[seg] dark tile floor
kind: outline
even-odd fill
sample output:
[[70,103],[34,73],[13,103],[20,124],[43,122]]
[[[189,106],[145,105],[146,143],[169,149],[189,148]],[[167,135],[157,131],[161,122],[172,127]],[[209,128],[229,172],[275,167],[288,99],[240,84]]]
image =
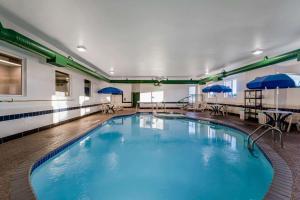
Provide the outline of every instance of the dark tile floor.
[[[28,178],[28,173],[31,166],[36,160],[50,151],[58,147],[94,127],[98,124],[112,117],[112,115],[94,114],[81,119],[39,132],[35,134],[14,140],[8,142],[0,145],[0,200],[13,199],[19,199],[26,200],[35,198],[31,190]],[[271,138],[265,138],[259,143],[270,157],[276,172],[271,189],[265,199],[300,199],[300,134],[296,133],[291,133],[284,136],[285,146],[282,150],[279,145],[273,143]],[[250,133],[258,124],[242,121],[236,116],[220,117],[211,117],[207,112],[201,113],[188,112],[186,114],[190,117],[206,119],[227,124],[243,130]],[[116,114],[127,114],[135,112],[129,109]]]

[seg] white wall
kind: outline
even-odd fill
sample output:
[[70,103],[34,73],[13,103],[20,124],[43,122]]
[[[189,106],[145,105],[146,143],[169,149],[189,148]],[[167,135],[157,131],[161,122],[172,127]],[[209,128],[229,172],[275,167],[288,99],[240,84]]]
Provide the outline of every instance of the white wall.
[[[164,102],[174,102],[174,103],[167,103],[166,106],[167,107],[175,107],[179,106],[175,103],[183,98],[188,96],[188,90],[190,85],[179,84],[175,85],[163,84],[160,86],[155,86],[152,84],[134,84],[133,87],[133,91],[138,92],[144,92],[163,91],[164,93]],[[141,107],[149,107],[152,105],[146,104],[141,104]]]
[[[110,85],[110,84],[79,72],[64,68],[54,66],[46,63],[44,59],[18,48],[0,41],[0,51],[23,58],[25,62],[24,79],[24,91],[23,95],[17,96],[10,96],[4,95],[0,96],[1,101],[6,100],[10,101],[12,98],[15,102],[0,102],[0,116],[46,110],[79,106],[98,104],[105,101],[105,95],[101,95],[97,94],[97,90]],[[23,118],[15,120],[11,120],[0,122],[0,138],[29,130],[70,119],[76,117],[85,115],[99,110],[99,106],[95,107],[90,107],[44,115],[27,118]],[[55,70],[57,70],[69,74],[71,82],[70,87],[70,97],[59,97],[55,95]],[[29,36],[58,51],[60,51],[50,45],[27,33],[2,17],[0,16],[1,22],[4,22],[5,27],[12,28]],[[84,97],[84,79],[90,80],[92,84],[91,97]],[[125,92],[131,92],[131,85],[129,90]]]
[[167,102],[176,102],[181,99],[187,96],[188,96],[188,91],[189,85],[184,85],[180,84],[176,85],[169,85],[167,84],[159,86],[155,86],[152,84],[140,84],[140,92],[146,92],[159,91],[163,91],[164,93],[164,101]]
[[[25,89],[24,94],[20,96],[0,96],[0,100],[10,100],[12,99],[16,102],[0,102],[0,116],[14,114],[54,109],[97,104],[103,102],[101,95],[97,94],[97,90],[107,86],[109,84],[78,72],[63,68],[55,67],[55,66],[44,63],[43,60],[26,54],[3,47],[1,47],[0,50],[23,58],[26,60],[25,71],[25,81],[24,79]],[[99,110],[99,107],[93,107],[89,108],[85,108],[51,114],[43,115],[22,119],[12,120],[0,122],[0,138],[3,137],[43,126],[55,123],[94,112]],[[63,97],[55,96],[55,70],[57,70],[70,74],[70,97]],[[91,97],[84,97],[84,79],[89,79],[92,83],[92,88]]]

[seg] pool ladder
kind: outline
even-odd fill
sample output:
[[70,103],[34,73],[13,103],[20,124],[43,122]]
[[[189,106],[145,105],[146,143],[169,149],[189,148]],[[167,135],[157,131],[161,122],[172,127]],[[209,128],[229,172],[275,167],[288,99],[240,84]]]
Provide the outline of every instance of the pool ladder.
[[[282,135],[282,131],[276,127],[272,126],[268,124],[263,124],[260,126],[251,133],[247,138],[247,145],[248,149],[252,151],[254,148],[254,144],[261,138],[266,134],[268,133],[272,133],[273,137],[273,141],[275,141],[275,133],[278,133],[279,137],[280,145],[281,143],[281,148],[283,148],[283,142]],[[255,138],[252,141],[250,140],[253,135],[263,128],[268,128],[261,133]]]

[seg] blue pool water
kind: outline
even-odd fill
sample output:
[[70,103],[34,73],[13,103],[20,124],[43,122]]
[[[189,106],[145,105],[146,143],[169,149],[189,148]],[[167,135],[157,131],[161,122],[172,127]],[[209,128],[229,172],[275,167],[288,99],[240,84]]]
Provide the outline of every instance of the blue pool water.
[[84,138],[69,147],[34,170],[31,176],[31,182],[38,199],[43,200],[155,200],[252,200],[263,199],[272,181],[273,171],[271,165],[261,152],[257,148],[254,156],[249,153],[244,143],[245,135],[237,130],[207,122],[184,119],[160,119],[148,114],[140,114],[110,120],[94,130]]

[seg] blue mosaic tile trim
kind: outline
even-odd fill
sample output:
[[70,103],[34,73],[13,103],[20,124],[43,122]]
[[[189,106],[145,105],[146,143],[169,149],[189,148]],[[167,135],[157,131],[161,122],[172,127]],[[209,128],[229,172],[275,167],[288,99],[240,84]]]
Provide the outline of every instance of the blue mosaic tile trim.
[[93,107],[98,106],[103,104],[94,104],[92,105],[88,105],[72,107],[56,109],[40,111],[30,112],[25,113],[15,114],[0,116],[0,122],[5,121],[20,119],[25,118],[37,116],[49,114],[53,114],[54,113],[67,111],[79,109],[84,108]]

